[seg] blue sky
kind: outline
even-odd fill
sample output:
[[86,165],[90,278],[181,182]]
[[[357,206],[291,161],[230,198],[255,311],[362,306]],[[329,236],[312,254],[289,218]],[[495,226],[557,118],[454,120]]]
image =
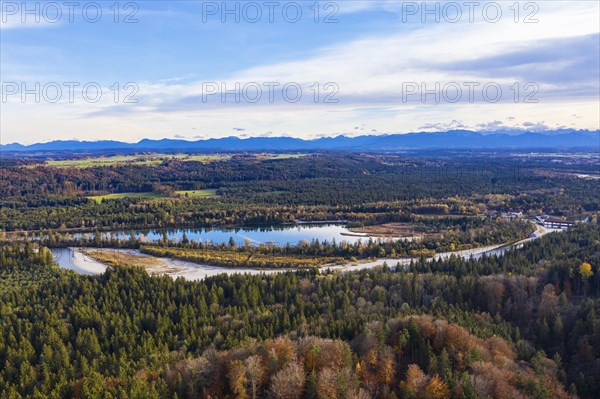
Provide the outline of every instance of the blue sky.
[[[458,128],[479,130],[576,128],[600,129],[600,10],[598,1],[556,1],[516,2],[480,2],[470,10],[462,1],[451,7],[438,2],[360,1],[318,2],[319,14],[316,22],[314,1],[227,1],[209,2],[193,1],[81,2],[72,9],[72,22],[65,2],[28,2],[26,14],[22,2],[2,1],[0,30],[2,95],[1,142],[27,143],[60,139],[137,141],[143,138],[201,138],[231,136],[292,136],[309,138],[342,134],[378,134]],[[79,87],[92,83],[103,89],[97,102],[86,101]],[[70,101],[65,82],[79,83]],[[23,94],[23,88],[39,92],[39,99]],[[102,16],[94,23],[96,4],[101,4]],[[137,103],[122,103],[126,95],[133,93]],[[299,4],[303,15],[293,24]],[[222,88],[238,93],[221,96]],[[224,15],[224,7],[240,10]],[[119,9],[118,22],[114,22],[116,2]],[[52,90],[57,85],[63,89],[59,96]],[[272,85],[273,100],[269,99],[268,84]],[[138,22],[124,23],[128,15]],[[263,96],[255,101],[258,86]],[[263,14],[255,23],[256,9]],[[113,97],[118,83],[118,101]]]

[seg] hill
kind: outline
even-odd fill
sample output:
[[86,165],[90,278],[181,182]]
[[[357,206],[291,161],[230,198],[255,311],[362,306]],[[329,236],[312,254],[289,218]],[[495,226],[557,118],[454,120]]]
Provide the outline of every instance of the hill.
[[463,130],[454,130],[444,132],[432,133],[420,132],[403,134],[373,135],[350,137],[345,136],[327,137],[309,140],[289,137],[254,137],[243,139],[235,136],[194,141],[167,139],[144,139],[136,143],[102,140],[104,141],[55,141],[25,145],[16,143],[0,145],[0,150],[9,152],[58,151],[76,152],[83,151],[123,150],[134,151],[257,151],[263,150],[276,151],[298,151],[317,150],[340,151],[392,151],[418,149],[510,149],[516,150],[531,149],[598,149],[600,144],[600,131],[559,130],[540,132],[526,132],[516,133],[512,131],[485,133]]

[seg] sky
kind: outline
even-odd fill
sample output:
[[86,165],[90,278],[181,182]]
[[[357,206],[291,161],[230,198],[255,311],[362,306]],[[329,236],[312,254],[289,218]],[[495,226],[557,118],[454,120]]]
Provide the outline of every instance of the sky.
[[600,129],[600,2],[591,0],[412,2],[371,0],[307,1],[152,1],[0,1],[0,143],[31,143],[58,140],[115,140],[135,142],[145,138],[205,139],[213,137],[290,136],[310,139],[324,136],[382,134],[463,129],[482,131],[540,131],[558,129]]

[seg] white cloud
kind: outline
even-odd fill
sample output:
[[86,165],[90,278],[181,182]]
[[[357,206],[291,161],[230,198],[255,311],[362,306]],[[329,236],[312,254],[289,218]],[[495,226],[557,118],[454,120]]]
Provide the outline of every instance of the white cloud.
[[[544,121],[546,127],[576,123],[578,128],[600,128],[598,95],[587,96],[576,87],[565,87],[559,82],[540,82],[540,104],[526,104],[513,102],[440,104],[402,103],[399,99],[405,82],[440,82],[496,81],[509,87],[518,78],[519,68],[505,69],[503,76],[489,76],[489,71],[447,69],[447,63],[459,64],[531,49],[541,42],[598,34],[598,2],[539,2],[538,24],[516,23],[508,16],[494,25],[480,19],[475,23],[412,24],[409,29],[399,21],[396,33],[367,37],[317,50],[301,59],[249,68],[228,76],[211,76],[210,81],[225,82],[230,89],[236,83],[261,82],[299,82],[305,89],[314,83],[335,82],[339,87],[340,104],[314,104],[308,101],[291,104],[280,102],[270,104],[202,103],[203,82],[177,79],[140,83],[140,104],[136,106],[116,105],[107,100],[96,104],[4,104],[10,111],[1,126],[10,139],[2,138],[2,142],[14,141],[22,137],[31,137],[30,141],[38,141],[36,134],[43,132],[45,138],[62,138],[77,132],[89,138],[157,138],[166,131],[190,131],[189,126],[196,126],[198,135],[205,137],[231,134],[231,126],[244,126],[244,134],[255,135],[268,131],[275,135],[286,134],[310,137],[326,134],[351,133],[356,126],[369,125],[365,131],[389,132],[406,132],[427,126],[432,129],[451,128],[491,129],[495,126],[520,127],[527,121]],[[357,12],[372,7],[386,7],[393,13],[391,2],[352,2],[354,8],[344,12]],[[535,67],[552,69],[572,60],[562,60],[558,53],[555,60],[540,63]],[[21,122],[34,112],[37,120],[25,125]]]
[[0,30],[16,29],[43,28],[53,27],[60,25],[62,17],[64,13],[64,7],[57,2],[53,2],[49,7],[45,7],[44,3],[40,2],[32,2],[2,1],[0,4]]

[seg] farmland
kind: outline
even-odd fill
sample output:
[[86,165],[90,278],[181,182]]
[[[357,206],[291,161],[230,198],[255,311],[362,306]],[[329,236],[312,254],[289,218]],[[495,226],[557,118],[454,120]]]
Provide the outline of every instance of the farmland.
[[[231,154],[182,154],[151,153],[147,154],[118,155],[108,156],[96,156],[92,155],[70,159],[49,159],[40,163],[29,164],[24,167],[31,168],[41,164],[49,167],[64,168],[78,168],[82,169],[89,168],[108,166],[112,167],[141,165],[146,166],[156,166],[174,161],[207,163],[218,161],[225,161],[230,159],[235,155]],[[249,158],[259,160],[282,160],[306,156],[308,154],[283,153],[279,154],[273,153],[258,153],[249,155],[242,155]]]

